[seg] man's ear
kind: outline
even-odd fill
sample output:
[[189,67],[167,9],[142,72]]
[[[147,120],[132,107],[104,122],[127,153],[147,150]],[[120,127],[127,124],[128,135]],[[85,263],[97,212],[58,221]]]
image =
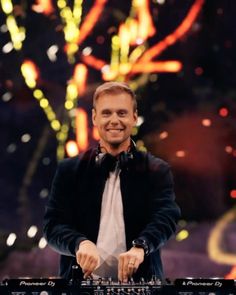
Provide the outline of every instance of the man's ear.
[[94,126],[96,126],[96,111],[93,107],[92,112],[92,121]]
[[133,116],[134,114],[135,126],[137,124],[138,116],[138,112],[139,111],[135,110]]

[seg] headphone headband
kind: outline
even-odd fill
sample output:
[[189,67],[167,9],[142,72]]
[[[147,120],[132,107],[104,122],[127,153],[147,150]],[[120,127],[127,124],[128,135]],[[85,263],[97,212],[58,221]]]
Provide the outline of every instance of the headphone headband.
[[105,147],[101,147],[99,143],[97,148],[96,155],[96,163],[97,167],[101,167],[107,174],[108,177],[110,171],[114,171],[118,166],[121,169],[129,169],[129,164],[133,158],[133,153],[136,149],[136,145],[134,141],[131,139],[131,143],[128,151],[124,151],[120,152],[117,156],[114,156],[107,152],[104,153],[100,150]]

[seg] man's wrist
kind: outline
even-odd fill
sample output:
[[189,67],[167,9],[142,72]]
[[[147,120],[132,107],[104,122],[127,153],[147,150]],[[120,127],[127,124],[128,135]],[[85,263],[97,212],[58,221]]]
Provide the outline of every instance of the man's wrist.
[[145,239],[141,238],[138,238],[132,241],[132,246],[138,248],[142,248],[144,251],[145,256],[149,255],[150,251],[149,247]]
[[89,242],[89,240],[85,238],[80,239],[76,244],[75,251],[76,254],[77,252],[78,251],[81,244],[85,242]]

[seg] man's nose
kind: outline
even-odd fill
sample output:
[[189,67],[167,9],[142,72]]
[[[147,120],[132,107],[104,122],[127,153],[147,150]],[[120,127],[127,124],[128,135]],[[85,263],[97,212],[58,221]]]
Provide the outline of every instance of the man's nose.
[[119,119],[117,114],[115,113],[113,113],[111,117],[111,123],[113,123],[113,124],[118,122]]

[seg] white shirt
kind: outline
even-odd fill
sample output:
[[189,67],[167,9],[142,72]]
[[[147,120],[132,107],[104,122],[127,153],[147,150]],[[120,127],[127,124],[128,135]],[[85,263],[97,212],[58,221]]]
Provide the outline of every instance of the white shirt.
[[116,280],[118,277],[118,258],[119,254],[127,251],[126,246],[126,240],[125,231],[122,199],[120,187],[120,169],[116,169],[114,172],[110,172],[109,177],[106,182],[103,194],[102,201],[100,223],[98,236],[96,245],[100,255],[100,265],[93,273],[93,277],[96,278],[100,277],[104,278],[111,277]]

